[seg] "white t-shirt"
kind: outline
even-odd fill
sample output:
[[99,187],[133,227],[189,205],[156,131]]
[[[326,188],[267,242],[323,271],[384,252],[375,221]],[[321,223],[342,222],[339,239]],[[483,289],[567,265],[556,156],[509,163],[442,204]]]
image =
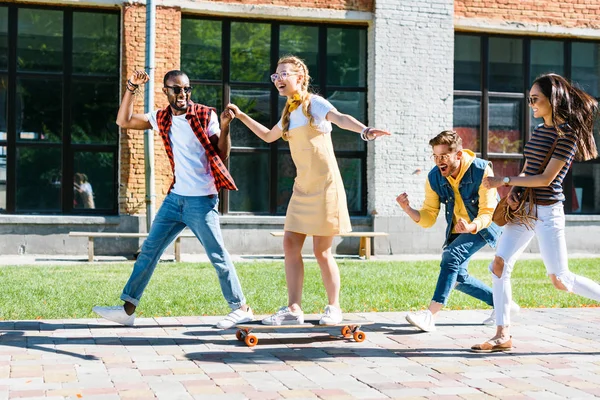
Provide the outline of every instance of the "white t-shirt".
[[[175,170],[175,184],[172,190],[175,194],[186,196],[205,196],[218,193],[214,181],[204,148],[194,133],[186,118],[186,114],[177,116],[173,115],[171,128],[169,135],[174,158]],[[220,133],[220,129],[217,116],[215,112],[211,110],[210,120],[207,131],[209,137]],[[158,125],[156,119],[158,110],[146,115],[154,130],[159,131]]]
[[[311,113],[314,119],[314,124],[315,128],[324,133],[330,133],[332,130],[332,123],[326,120],[326,116],[328,112],[335,108],[329,101],[320,96],[312,94],[310,99],[311,103]],[[290,119],[289,130],[309,124],[309,120],[304,114],[301,106],[300,106],[290,114]],[[282,123],[280,119],[277,125],[282,130]]]

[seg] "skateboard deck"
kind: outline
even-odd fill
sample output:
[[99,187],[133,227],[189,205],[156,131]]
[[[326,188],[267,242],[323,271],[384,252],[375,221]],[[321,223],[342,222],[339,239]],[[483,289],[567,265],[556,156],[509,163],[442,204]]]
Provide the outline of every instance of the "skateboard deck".
[[255,347],[258,343],[258,338],[254,335],[250,333],[254,330],[268,330],[291,329],[310,329],[308,330],[337,328],[341,327],[341,337],[347,339],[352,338],[357,342],[363,342],[366,338],[366,333],[360,330],[361,326],[366,325],[370,325],[374,323],[373,321],[361,320],[343,320],[341,323],[333,325],[320,325],[318,320],[305,320],[304,324],[288,325],[265,325],[259,320],[236,325],[236,338],[240,341],[244,342],[248,347]]

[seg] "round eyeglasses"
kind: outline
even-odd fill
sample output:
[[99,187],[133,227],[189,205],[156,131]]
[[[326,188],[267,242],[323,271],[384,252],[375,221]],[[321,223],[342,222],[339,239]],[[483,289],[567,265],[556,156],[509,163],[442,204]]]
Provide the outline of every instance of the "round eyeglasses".
[[430,156],[433,161],[438,162],[445,162],[449,160],[450,160],[451,156],[456,153],[453,153],[449,154],[445,154],[439,155],[433,154]]
[[284,80],[288,78],[289,76],[298,75],[297,73],[293,72],[282,71],[281,73],[275,73],[269,76],[272,82],[276,82],[279,79]]

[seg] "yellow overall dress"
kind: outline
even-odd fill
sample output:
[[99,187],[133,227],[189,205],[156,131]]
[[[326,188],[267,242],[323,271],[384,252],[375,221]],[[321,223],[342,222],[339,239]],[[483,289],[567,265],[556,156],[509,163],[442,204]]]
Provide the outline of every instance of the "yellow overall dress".
[[342,179],[333,149],[331,134],[325,134],[308,124],[288,130],[288,138],[292,158],[297,170],[293,191],[287,210],[284,230],[310,235],[323,236],[330,236],[351,231],[351,227],[345,192]]

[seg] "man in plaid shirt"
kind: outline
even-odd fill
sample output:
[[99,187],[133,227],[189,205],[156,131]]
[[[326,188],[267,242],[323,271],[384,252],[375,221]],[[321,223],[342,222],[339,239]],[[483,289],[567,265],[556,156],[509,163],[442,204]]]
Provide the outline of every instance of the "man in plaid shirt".
[[117,117],[117,123],[121,128],[139,130],[153,129],[158,131],[162,140],[173,171],[173,180],[168,193],[155,218],[135,264],[131,275],[121,295],[124,305],[112,307],[94,307],[93,311],[104,318],[120,324],[133,326],[135,318],[135,310],[143,293],[164,250],[186,226],[192,231],[204,246],[207,254],[217,273],[222,292],[232,311],[222,320],[217,323],[218,328],[227,329],[238,323],[254,320],[252,311],[246,303],[235,268],[223,243],[217,207],[219,189],[238,190],[223,162],[230,154],[231,143],[229,125],[234,116],[228,109],[220,115],[221,129],[214,109],[192,102],[189,79],[185,73],[175,70],[165,74],[163,92],[167,97],[169,104],[166,108],[145,114],[133,114],[134,95],[140,86],[150,79],[144,71],[135,71],[128,80],[126,89]]

